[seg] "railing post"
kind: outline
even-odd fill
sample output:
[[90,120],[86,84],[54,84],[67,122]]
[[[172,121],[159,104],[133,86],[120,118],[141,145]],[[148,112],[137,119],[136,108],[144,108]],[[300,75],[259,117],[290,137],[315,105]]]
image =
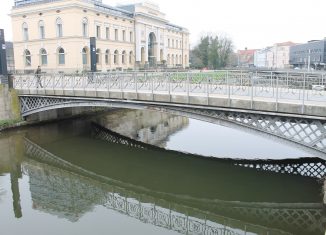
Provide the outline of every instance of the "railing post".
[[[252,74],[250,81],[251,79],[251,96],[250,100],[251,104],[250,107],[251,105],[251,109],[253,109],[253,99],[254,85],[254,77]],[[256,72],[257,74],[257,71]]]
[[189,105],[190,99],[189,95],[190,91],[190,82],[189,73],[187,73],[187,101],[189,102],[187,102]]
[[170,103],[172,99],[171,98],[171,78],[170,74],[166,72],[167,77],[168,79],[167,78],[168,86],[168,91],[169,97]]
[[138,101],[138,88],[137,75],[135,71],[134,70],[133,74],[135,86],[136,98]]
[[[278,96],[279,92],[279,79],[277,75],[276,78],[276,113],[278,110],[278,104],[279,94]],[[271,74],[273,73],[272,71]]]
[[154,76],[152,76],[150,77],[151,81],[151,86],[152,98],[154,101]]
[[207,81],[207,105],[209,105],[209,92],[211,79],[209,75],[208,75],[206,79]]
[[303,84],[302,100],[302,111],[301,109],[302,113],[303,115],[305,111],[305,90],[306,86],[305,88],[306,78],[306,73],[304,73]]
[[228,101],[228,105],[230,108],[231,104],[231,93],[230,88],[231,90],[230,85],[229,76],[229,72],[227,69],[226,74],[226,83],[227,87]]

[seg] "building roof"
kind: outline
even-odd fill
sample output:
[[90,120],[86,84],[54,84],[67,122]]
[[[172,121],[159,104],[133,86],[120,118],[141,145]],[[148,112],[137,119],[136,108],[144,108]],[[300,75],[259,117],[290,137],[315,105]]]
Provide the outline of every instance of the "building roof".
[[277,43],[274,45],[279,46],[291,46],[296,45],[298,44],[290,41],[286,41],[288,42]]

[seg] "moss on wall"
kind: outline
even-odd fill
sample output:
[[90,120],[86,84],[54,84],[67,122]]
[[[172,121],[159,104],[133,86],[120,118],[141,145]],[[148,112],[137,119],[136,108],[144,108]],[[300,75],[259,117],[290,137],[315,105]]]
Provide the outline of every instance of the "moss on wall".
[[18,96],[18,92],[14,89],[10,89],[9,94],[10,92],[10,100],[11,106],[10,104],[11,112],[11,119],[17,120],[21,120],[21,116],[20,103]]
[[12,125],[17,122],[21,121],[20,104],[17,91],[13,89],[9,89],[7,85],[0,84],[0,97],[1,101],[0,112],[0,127],[4,127]]

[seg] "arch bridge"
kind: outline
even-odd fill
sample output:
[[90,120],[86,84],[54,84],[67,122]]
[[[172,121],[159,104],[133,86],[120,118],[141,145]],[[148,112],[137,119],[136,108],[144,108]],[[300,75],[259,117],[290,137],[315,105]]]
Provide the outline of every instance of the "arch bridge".
[[306,147],[306,149],[313,151],[318,157],[325,159],[326,149],[326,76],[321,73],[258,72],[242,71],[215,71],[207,72],[127,72],[80,74],[42,74],[40,81],[33,75],[15,75],[14,86],[20,97],[22,117],[48,110],[72,107],[108,107],[156,110],[229,126],[252,131],[264,135],[273,136],[280,140]]

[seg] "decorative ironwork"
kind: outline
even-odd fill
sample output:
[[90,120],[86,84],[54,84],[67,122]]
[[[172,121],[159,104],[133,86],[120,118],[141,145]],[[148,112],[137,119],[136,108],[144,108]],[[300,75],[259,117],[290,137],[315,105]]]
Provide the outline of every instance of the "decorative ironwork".
[[[320,203],[273,203],[231,202],[215,200],[197,199],[174,195],[179,201],[185,202],[189,199],[205,203],[215,210],[214,214],[202,211],[196,208],[178,204],[172,204],[162,199],[157,199],[142,193],[145,189],[141,187],[134,191],[128,191],[131,185],[120,183],[106,177],[101,176],[65,161],[43,149],[34,143],[26,139],[25,145],[28,158],[36,161],[31,164],[25,163],[24,170],[31,178],[31,189],[35,189],[39,193],[36,195],[32,193],[33,200],[42,200],[46,202],[51,198],[51,207],[47,212],[65,215],[71,220],[79,220],[75,216],[89,211],[93,205],[99,204],[123,214],[137,219],[143,222],[148,223],[184,234],[241,234],[245,231],[250,232],[249,227],[260,234],[289,234],[282,230],[299,231],[305,234],[319,234],[324,233],[326,225],[324,206]],[[173,209],[161,207],[160,201],[164,205],[170,205],[170,208],[178,208],[182,211],[192,212],[201,218],[196,218]],[[81,207],[68,207],[66,195],[72,195],[68,200],[75,200],[79,198],[80,202],[71,203]],[[215,217],[215,222],[203,218],[208,217]],[[74,195],[84,195],[81,199]],[[123,186],[112,186],[112,182],[117,185]],[[140,197],[142,200],[135,199]],[[42,194],[38,195],[41,190]]]
[[41,91],[68,90],[74,91],[78,89],[92,91],[107,91],[142,92],[156,94],[174,94],[187,96],[196,95],[204,95],[207,97],[227,97],[229,100],[233,98],[242,98],[253,101],[261,101],[262,98],[268,102],[276,104],[281,101],[288,102],[289,100],[304,107],[305,103],[312,102],[315,104],[322,104],[326,102],[326,75],[321,73],[269,72],[229,71],[215,71],[211,72],[136,72],[95,73],[77,74],[42,74],[41,79],[44,87],[37,87],[37,80],[34,75],[16,74],[15,79],[14,88],[21,90],[28,90],[30,94],[37,94]]

